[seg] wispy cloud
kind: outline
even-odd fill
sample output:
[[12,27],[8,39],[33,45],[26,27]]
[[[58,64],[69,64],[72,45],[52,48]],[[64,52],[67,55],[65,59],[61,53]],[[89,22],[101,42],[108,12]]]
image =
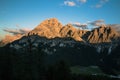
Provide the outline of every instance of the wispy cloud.
[[83,4],[87,2],[87,0],[65,0],[64,3],[65,6],[72,6],[70,7],[76,6],[80,6],[78,5]]
[[100,27],[98,26],[105,25],[105,21],[103,19],[99,19],[99,20],[92,21],[88,21],[85,23],[84,24],[79,22],[72,23],[73,26],[78,27],[84,29],[89,29],[89,25],[90,26],[93,28]]
[[114,28],[114,29],[120,33],[120,24],[110,24],[108,25]]
[[76,0],[81,3],[86,3],[88,1],[86,0]]
[[110,1],[108,0],[101,0],[95,5],[91,7],[97,8],[100,8],[108,2]]
[[73,1],[64,1],[64,5],[68,6],[72,6],[70,7],[75,6],[76,6],[76,3]]
[[22,29],[3,29],[3,31],[11,33],[14,35],[21,34],[25,34],[29,32],[30,31],[32,30],[28,28],[24,28]]
[[102,19],[98,20],[97,20],[87,23],[93,26],[97,26],[95,27],[100,26],[106,23],[103,22],[106,22]]
[[70,22],[72,25],[81,29],[85,29],[90,30],[101,26],[104,25],[106,26],[105,21],[102,19],[97,19],[99,20],[91,21],[87,21],[83,23],[79,22]]
[[83,29],[87,29],[87,24],[86,23],[84,24],[78,23],[80,22],[76,22],[72,24],[73,26],[78,27]]

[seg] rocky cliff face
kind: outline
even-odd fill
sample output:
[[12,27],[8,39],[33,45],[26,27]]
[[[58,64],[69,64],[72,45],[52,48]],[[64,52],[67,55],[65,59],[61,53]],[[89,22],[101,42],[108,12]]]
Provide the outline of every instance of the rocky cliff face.
[[81,30],[76,28],[72,25],[70,24],[66,24],[68,25],[62,26],[62,25],[56,18],[52,18],[44,21],[33,30],[29,33],[30,35],[34,34],[38,34],[39,36],[43,36],[49,38],[62,37],[60,38],[66,37],[70,37],[76,40],[77,41],[86,41],[90,43],[98,43],[111,42],[117,40],[119,36],[118,32],[113,29],[112,27],[108,26],[103,26],[105,25],[98,27],[100,28],[96,28],[91,31]]
[[114,31],[116,30],[109,26],[101,26],[101,27],[94,29],[84,36],[86,36],[86,41],[88,41],[90,43],[98,43],[111,42],[117,41],[119,37],[120,37],[118,32],[116,31]]
[[88,31],[80,30],[79,30],[74,27],[70,24],[68,24],[64,26],[62,26],[62,25],[56,18],[52,18],[44,21],[33,30],[28,34],[30,35],[37,34],[37,35],[49,38],[62,37],[60,38],[66,37],[70,37],[78,41],[83,41],[81,37],[81,36],[87,32]]
[[83,39],[81,37],[88,31],[82,30],[77,29],[70,24],[68,24],[63,27],[62,28],[60,32],[61,37],[70,37],[76,40],[77,41],[83,41]]
[[62,29],[62,25],[56,18],[52,18],[44,21],[33,30],[29,33],[30,35],[34,34],[38,34],[39,36],[43,36],[49,38],[60,37],[60,34],[59,34],[61,27]]

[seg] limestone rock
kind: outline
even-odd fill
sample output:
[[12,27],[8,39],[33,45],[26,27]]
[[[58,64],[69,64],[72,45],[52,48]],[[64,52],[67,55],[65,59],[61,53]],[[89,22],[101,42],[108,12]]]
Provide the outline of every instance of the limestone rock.
[[29,33],[30,35],[34,34],[38,34],[39,36],[43,36],[49,38],[61,37],[60,36],[60,34],[59,34],[61,27],[62,29],[62,24],[55,18],[50,18],[52,19],[48,19],[44,21],[33,30]]
[[111,27],[109,26],[102,26],[98,28],[92,30],[88,36],[87,41],[90,43],[97,43],[108,42],[112,42],[113,40],[117,40],[119,37],[119,35],[117,31]]

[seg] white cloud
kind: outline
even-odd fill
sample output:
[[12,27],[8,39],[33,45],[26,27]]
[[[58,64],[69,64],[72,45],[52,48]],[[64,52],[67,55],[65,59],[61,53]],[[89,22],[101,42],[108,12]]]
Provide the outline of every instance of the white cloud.
[[86,23],[84,24],[78,23],[80,22],[76,22],[72,24],[73,26],[82,28],[83,29],[87,29],[87,24]]
[[93,26],[100,26],[104,24],[104,20],[102,19],[94,21],[87,23]]
[[97,4],[92,7],[99,8],[100,8],[108,2],[110,0],[100,0]]
[[89,21],[83,24],[84,23],[80,23],[78,22],[72,23],[73,26],[78,27],[84,29],[89,29],[89,25],[93,28],[100,27],[98,26],[105,25],[105,21],[102,19],[98,19],[100,20],[90,21]]
[[78,5],[83,4],[87,2],[87,0],[65,0],[64,3],[64,5],[73,7],[74,6],[80,6]]
[[76,3],[72,1],[64,1],[64,5],[69,6],[76,6]]
[[101,4],[97,4],[96,3],[95,8],[99,8],[103,6]]
[[114,29],[120,33],[120,24],[110,24],[109,26],[113,27]]
[[82,3],[86,3],[88,1],[86,0],[78,0],[78,2]]
[[100,0],[100,3],[105,3],[109,1],[110,0]]
[[6,32],[8,32],[13,34],[14,35],[21,34],[25,34],[29,32],[30,31],[32,30],[28,28],[24,28],[22,29],[17,29],[19,30],[13,29],[2,29]]

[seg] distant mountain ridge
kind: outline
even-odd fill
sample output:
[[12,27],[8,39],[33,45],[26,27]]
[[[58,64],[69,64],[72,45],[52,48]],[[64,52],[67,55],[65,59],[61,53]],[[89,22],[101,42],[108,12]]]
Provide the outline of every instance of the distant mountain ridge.
[[70,24],[68,24],[64,26],[62,26],[62,25],[56,18],[52,18],[44,21],[34,29],[28,33],[31,35],[34,34],[38,34],[39,36],[43,36],[49,38],[62,37],[60,38],[65,37],[70,37],[78,41],[82,41],[82,40],[81,36],[87,32],[88,31],[83,30],[79,30],[74,27]]
[[[72,24],[68,24],[64,26],[55,18],[52,18],[45,20],[41,23],[34,29],[28,33],[24,35],[21,36],[36,35],[36,34],[42,37],[45,37],[49,39],[57,37],[63,38],[68,37],[75,39],[77,41],[81,41],[91,43],[100,43],[113,42],[117,41],[120,36],[120,34],[114,29],[110,26],[104,26],[104,25],[94,29],[92,31],[82,30],[75,28]],[[14,37],[10,39],[7,37],[0,42],[0,44],[6,45],[6,44],[18,39],[22,38],[18,36],[19,37]]]
[[55,18],[50,18],[52,19],[48,19],[44,21],[34,29],[28,33],[31,35],[34,34],[39,34],[37,35],[45,37],[48,38],[62,37],[60,38],[66,37],[70,37],[76,40],[77,41],[82,41],[92,43],[100,43],[109,42],[116,41],[120,36],[120,35],[115,29],[110,26],[107,26],[103,25],[99,27],[92,30],[93,31],[82,30],[75,28],[72,24],[68,24],[64,26],[62,26],[62,24]]

